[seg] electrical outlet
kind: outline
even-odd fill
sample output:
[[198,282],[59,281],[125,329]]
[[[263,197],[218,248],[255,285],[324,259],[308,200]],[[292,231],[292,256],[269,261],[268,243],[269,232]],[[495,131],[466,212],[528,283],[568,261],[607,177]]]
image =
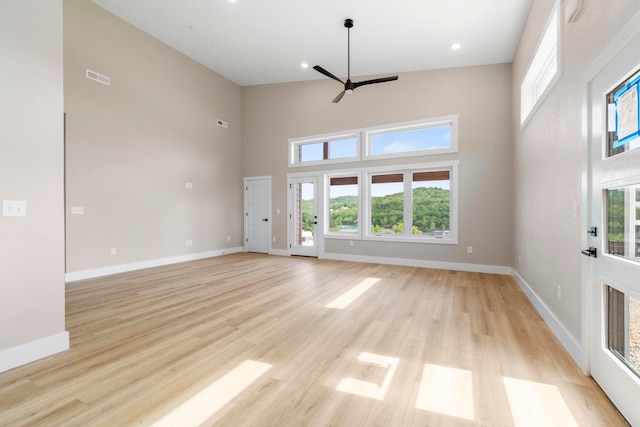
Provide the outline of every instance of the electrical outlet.
[[117,252],[116,248],[111,248],[111,255],[116,255],[117,253]]
[[190,240],[186,240],[186,246],[192,246],[193,243],[192,240],[188,239]]
[[350,240],[349,242],[349,246],[353,246],[354,244],[353,240]]
[[273,236],[272,240],[274,241],[272,242],[276,242],[276,236]]
[[467,248],[467,252],[468,254],[472,254],[473,253],[473,249],[472,246],[468,246]]
[[227,241],[230,242],[231,241],[231,237],[229,236],[227,236]]
[[562,292],[561,285],[557,285],[557,295],[558,299],[562,299]]

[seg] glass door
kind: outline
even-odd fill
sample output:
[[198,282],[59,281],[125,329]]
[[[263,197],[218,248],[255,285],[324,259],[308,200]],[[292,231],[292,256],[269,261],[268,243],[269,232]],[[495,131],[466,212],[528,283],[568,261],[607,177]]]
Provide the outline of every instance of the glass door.
[[640,424],[640,406],[637,401],[640,394],[640,122],[638,117],[640,80],[640,35],[615,56],[589,84],[589,165],[586,169],[590,196],[588,211],[587,246],[581,253],[585,254],[591,328],[590,369],[593,377],[632,425]]
[[317,245],[318,228],[317,189],[317,177],[290,178],[289,182],[289,205],[290,241],[289,243],[291,255],[295,255],[317,257],[318,252]]

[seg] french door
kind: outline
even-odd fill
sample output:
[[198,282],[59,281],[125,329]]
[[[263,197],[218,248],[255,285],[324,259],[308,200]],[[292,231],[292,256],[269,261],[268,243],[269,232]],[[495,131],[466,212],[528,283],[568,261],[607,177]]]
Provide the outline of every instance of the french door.
[[318,192],[317,177],[312,176],[310,177],[299,177],[289,178],[289,245],[291,255],[318,257],[318,232],[319,228],[318,209]]
[[603,66],[588,83],[588,152],[586,170],[588,198],[585,257],[585,276],[587,280],[588,307],[590,324],[590,370],[593,377],[632,425],[640,425],[640,181],[640,132],[638,119],[640,87],[640,34],[636,34],[625,46],[605,61]]

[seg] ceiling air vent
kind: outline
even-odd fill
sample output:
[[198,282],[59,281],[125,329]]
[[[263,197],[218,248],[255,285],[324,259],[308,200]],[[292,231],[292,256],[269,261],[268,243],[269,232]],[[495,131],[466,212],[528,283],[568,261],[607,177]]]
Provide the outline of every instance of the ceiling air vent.
[[87,78],[108,86],[110,85],[110,79],[109,77],[96,72],[88,69],[86,69],[86,78]]

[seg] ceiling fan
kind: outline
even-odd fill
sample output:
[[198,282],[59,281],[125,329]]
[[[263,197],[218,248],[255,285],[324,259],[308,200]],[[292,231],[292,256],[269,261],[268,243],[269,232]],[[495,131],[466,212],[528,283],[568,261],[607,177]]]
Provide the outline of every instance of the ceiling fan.
[[393,76],[374,79],[358,82],[352,82],[350,78],[350,30],[353,26],[353,20],[348,18],[345,21],[344,25],[348,32],[348,74],[346,82],[344,82],[339,78],[318,65],[313,67],[315,70],[343,84],[344,88],[342,92],[338,94],[332,102],[337,104],[345,94],[351,94],[356,88],[364,85],[387,82],[397,80],[398,76]]

